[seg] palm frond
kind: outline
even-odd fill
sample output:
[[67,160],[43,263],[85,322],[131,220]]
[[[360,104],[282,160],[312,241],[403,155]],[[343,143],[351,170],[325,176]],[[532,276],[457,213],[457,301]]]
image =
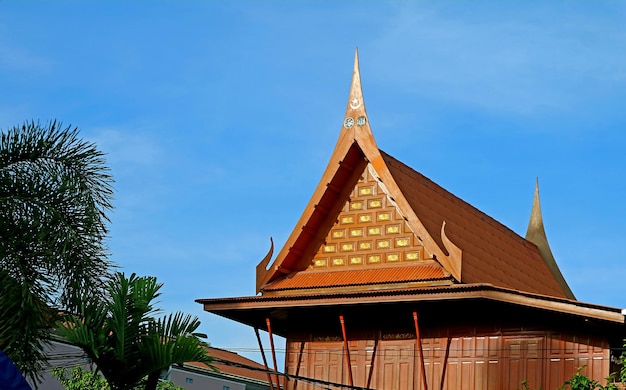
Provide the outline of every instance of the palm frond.
[[110,281],[108,298],[104,300],[93,300],[82,308],[80,317],[69,317],[61,332],[70,341],[83,348],[101,371],[113,390],[131,388],[148,376],[148,383],[154,384],[155,373],[174,364],[195,361],[210,364],[211,359],[207,354],[206,344],[195,333],[200,324],[199,318],[178,312],[159,318],[154,317],[159,311],[155,306],[155,301],[160,295],[159,291],[162,285],[153,277],[139,277],[133,274],[128,277],[118,271]]
[[[20,287],[24,303],[14,311],[6,311],[11,302],[0,295],[0,311],[14,315],[0,317],[0,327],[4,336],[0,337],[0,347],[7,351],[22,349],[28,356],[9,355],[23,371],[34,377],[30,361],[39,360],[41,356],[36,348],[38,342],[44,342],[55,320],[54,316],[49,314],[51,308],[56,306],[74,311],[83,297],[101,294],[108,270],[112,265],[108,259],[105,241],[108,233],[106,213],[112,208],[113,181],[103,155],[94,144],[80,139],[76,128],[64,127],[58,122],[54,121],[44,125],[32,121],[0,133],[0,270]],[[13,333],[20,334],[32,342],[16,346],[17,338],[5,335]],[[3,290],[2,294],[15,294],[19,290],[12,284],[14,292]],[[20,326],[14,327],[13,318],[21,319]]]

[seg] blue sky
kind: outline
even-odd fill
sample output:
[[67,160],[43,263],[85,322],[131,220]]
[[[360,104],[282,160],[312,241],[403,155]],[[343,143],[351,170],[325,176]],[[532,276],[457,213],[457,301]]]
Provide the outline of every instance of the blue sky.
[[80,128],[82,137],[94,141],[107,156],[117,187],[109,244],[113,260],[126,272],[157,276],[164,285],[161,305],[166,312],[181,310],[199,315],[212,345],[245,352],[257,348],[252,330],[204,312],[194,299],[255,294],[254,268],[267,251],[271,235],[280,249],[305,207],[325,167],[339,133],[347,101],[355,48],[359,47],[364,95],[372,128],[379,147],[524,236],[538,176],[546,231],[557,261],[578,300],[626,308],[626,260],[622,251],[626,234],[626,22],[626,3],[617,1],[489,2],[471,1],[369,2],[205,1],[90,1],[24,2],[0,0],[0,130],[28,121],[57,119]]

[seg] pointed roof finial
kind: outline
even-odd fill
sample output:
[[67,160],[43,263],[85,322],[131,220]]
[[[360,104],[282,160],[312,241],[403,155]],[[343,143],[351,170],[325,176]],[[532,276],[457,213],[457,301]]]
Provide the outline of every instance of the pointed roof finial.
[[545,231],[543,223],[540,202],[538,182],[538,178],[536,178],[536,183],[533,202],[529,223],[526,234],[526,239],[532,242],[536,242],[532,239],[537,238],[546,237]]
[[357,47],[355,54],[353,73],[346,114],[344,118],[343,128],[346,130],[352,130],[362,128],[368,126],[368,121],[364,103],[360,77],[358,50]]
[[566,295],[571,299],[576,299],[561,273],[555,260],[550,248],[545,231],[540,204],[538,179],[537,177],[532,209],[525,239],[536,245],[547,266],[554,276]]

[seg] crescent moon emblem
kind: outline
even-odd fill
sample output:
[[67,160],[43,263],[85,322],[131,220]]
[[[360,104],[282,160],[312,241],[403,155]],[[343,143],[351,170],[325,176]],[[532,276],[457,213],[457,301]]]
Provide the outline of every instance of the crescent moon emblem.
[[350,100],[350,107],[353,109],[358,109],[361,105],[361,101],[359,98],[355,97],[354,98]]

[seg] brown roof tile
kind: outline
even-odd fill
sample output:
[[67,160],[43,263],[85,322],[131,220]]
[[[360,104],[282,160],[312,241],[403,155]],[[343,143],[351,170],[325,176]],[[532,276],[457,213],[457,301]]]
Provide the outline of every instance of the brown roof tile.
[[[268,380],[267,374],[259,370],[265,370],[264,366],[252,360],[233,352],[217,348],[209,347],[209,355],[215,358],[216,360],[212,365],[222,373],[255,380],[267,382]],[[210,369],[206,364],[197,362],[189,362],[185,365],[196,367],[203,369]],[[235,365],[231,365],[223,362],[230,362],[235,363]],[[254,368],[256,369],[250,369],[243,367],[246,366]]]
[[463,250],[462,275],[462,283],[489,283],[503,287],[560,297],[567,297],[546,265],[536,246],[515,233],[500,223],[444,189],[431,180],[387,154],[380,151],[389,170],[401,191],[422,223],[439,246],[443,248],[440,232],[442,223],[446,221],[446,233],[450,240]]
[[336,271],[300,272],[284,278],[273,283],[263,291],[266,292],[279,290],[302,289],[348,286],[401,283],[424,281],[446,280],[451,277],[438,264],[430,263],[398,267],[385,267]]

